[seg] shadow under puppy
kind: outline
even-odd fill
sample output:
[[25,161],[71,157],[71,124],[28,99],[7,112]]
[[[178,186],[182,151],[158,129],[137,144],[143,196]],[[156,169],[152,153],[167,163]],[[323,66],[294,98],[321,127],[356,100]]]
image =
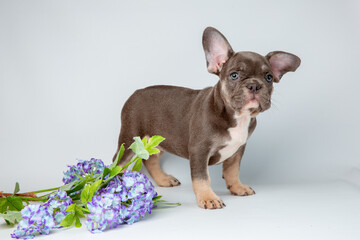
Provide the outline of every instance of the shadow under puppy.
[[[271,52],[265,56],[252,52],[234,52],[227,40],[218,30],[209,27],[204,30],[202,42],[206,57],[208,71],[219,76],[219,82],[213,87],[209,87],[202,90],[196,90],[172,86],[153,86],[138,90],[129,98],[122,109],[121,118],[121,130],[118,143],[119,148],[123,142],[129,148],[134,136],[146,136],[161,135],[167,139],[159,145],[160,154],[153,155],[143,164],[159,186],[168,187],[180,185],[179,181],[174,177],[163,172],[159,163],[164,150],[171,153],[190,160],[191,176],[197,203],[201,208],[210,209],[217,209],[226,206],[223,202],[213,191],[211,187],[208,166],[223,163],[223,176],[227,187],[233,195],[246,196],[255,193],[250,187],[241,183],[239,179],[240,162],[244,152],[247,140],[256,127],[256,115],[270,108],[274,82],[278,82],[286,72],[295,71],[299,66],[301,61],[298,57],[290,53],[279,51]],[[132,156],[131,150],[126,150],[121,165],[129,161]]]

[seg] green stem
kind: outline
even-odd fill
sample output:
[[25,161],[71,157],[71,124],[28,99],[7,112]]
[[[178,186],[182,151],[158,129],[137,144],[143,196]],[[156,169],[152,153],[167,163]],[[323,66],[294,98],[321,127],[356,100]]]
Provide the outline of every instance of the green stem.
[[41,198],[47,198],[50,194],[51,196],[52,192],[49,193],[38,197]]
[[54,187],[56,188],[45,189],[43,190],[33,191],[33,193],[40,193],[52,191],[57,190],[61,187]]
[[126,164],[122,167],[122,171],[124,169],[134,162],[135,162],[140,159],[142,159],[140,157],[136,156],[132,159]]
[[160,201],[162,202],[156,202],[155,205],[174,205],[181,206],[181,203],[172,203],[164,201]]
[[47,201],[47,199],[37,198],[25,197],[21,197],[22,200],[31,201],[39,201],[43,202]]

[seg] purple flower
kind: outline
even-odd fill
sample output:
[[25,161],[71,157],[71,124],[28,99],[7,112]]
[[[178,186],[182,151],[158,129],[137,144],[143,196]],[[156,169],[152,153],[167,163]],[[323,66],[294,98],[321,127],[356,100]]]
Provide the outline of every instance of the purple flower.
[[122,179],[126,188],[131,188],[136,182],[140,182],[144,183],[146,188],[149,190],[153,189],[154,187],[150,180],[147,177],[147,176],[139,172],[135,171],[125,171],[123,175],[122,174]]
[[80,160],[78,161],[80,162],[75,165],[67,165],[70,169],[65,172],[64,173],[63,182],[66,184],[73,182],[88,175],[93,177],[97,177],[100,176],[103,172],[105,167],[104,163],[99,159],[92,158],[89,160]]
[[86,225],[91,232],[94,233],[101,232],[107,229],[115,228],[120,222],[119,216],[121,204],[121,199],[117,194],[109,193],[104,192],[93,197],[92,202],[88,202],[88,209],[93,214],[89,214],[86,223]]
[[28,205],[21,211],[23,219],[19,223],[17,228],[11,236],[11,237],[19,239],[29,239],[34,238],[35,234],[36,233],[48,235],[51,229],[60,227],[59,223],[65,218],[66,214],[66,208],[72,203],[72,199],[66,195],[66,192],[59,189],[57,193],[50,194],[48,201],[43,204],[45,205]]
[[132,224],[144,217],[147,212],[150,213],[154,203],[152,199],[157,195],[151,182],[144,174],[133,171],[125,171],[124,175],[114,177],[109,183],[106,188],[100,189],[97,194],[93,197],[92,201],[88,203],[88,208],[90,212],[86,224],[89,230],[93,233],[101,232],[107,229],[114,228],[125,223]]
[[19,223],[17,229],[11,235],[11,237],[19,239],[30,239],[34,238],[35,234],[36,233],[48,235],[50,231],[55,225],[51,213],[47,211],[47,207],[39,205],[28,205],[21,211],[23,218]]
[[46,207],[48,212],[52,215],[56,224],[55,228],[57,228],[62,227],[58,224],[64,219],[67,214],[66,210],[68,206],[72,204],[73,202],[71,198],[67,196],[66,192],[59,189],[57,193],[54,193],[50,195],[48,201],[42,206]]

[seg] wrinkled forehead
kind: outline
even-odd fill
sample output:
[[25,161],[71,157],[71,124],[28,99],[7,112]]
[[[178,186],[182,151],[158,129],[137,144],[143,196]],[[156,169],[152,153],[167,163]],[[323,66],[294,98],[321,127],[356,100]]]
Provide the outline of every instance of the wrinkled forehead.
[[250,73],[254,72],[259,72],[259,71],[263,72],[271,70],[270,65],[266,58],[263,56],[259,54],[252,52],[238,52],[232,56],[228,61],[226,65],[226,69],[232,71],[240,71]]

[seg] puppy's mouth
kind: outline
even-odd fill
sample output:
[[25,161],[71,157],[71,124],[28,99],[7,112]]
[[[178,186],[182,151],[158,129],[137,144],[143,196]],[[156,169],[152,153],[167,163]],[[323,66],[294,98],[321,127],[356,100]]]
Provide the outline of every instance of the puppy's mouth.
[[241,111],[247,111],[252,115],[250,116],[254,117],[260,113],[261,111],[261,105],[259,99],[259,97],[254,94],[251,97],[242,108]]
[[251,113],[251,115],[257,115],[262,109],[261,105],[260,96],[257,94],[248,94],[244,97],[242,98],[238,98],[242,100],[240,101],[244,103],[242,105],[240,102],[240,106],[235,107],[236,111],[243,112],[243,111],[247,111]]
[[246,110],[255,109],[260,107],[260,104],[259,97],[254,94],[253,94],[243,107],[242,109]]

